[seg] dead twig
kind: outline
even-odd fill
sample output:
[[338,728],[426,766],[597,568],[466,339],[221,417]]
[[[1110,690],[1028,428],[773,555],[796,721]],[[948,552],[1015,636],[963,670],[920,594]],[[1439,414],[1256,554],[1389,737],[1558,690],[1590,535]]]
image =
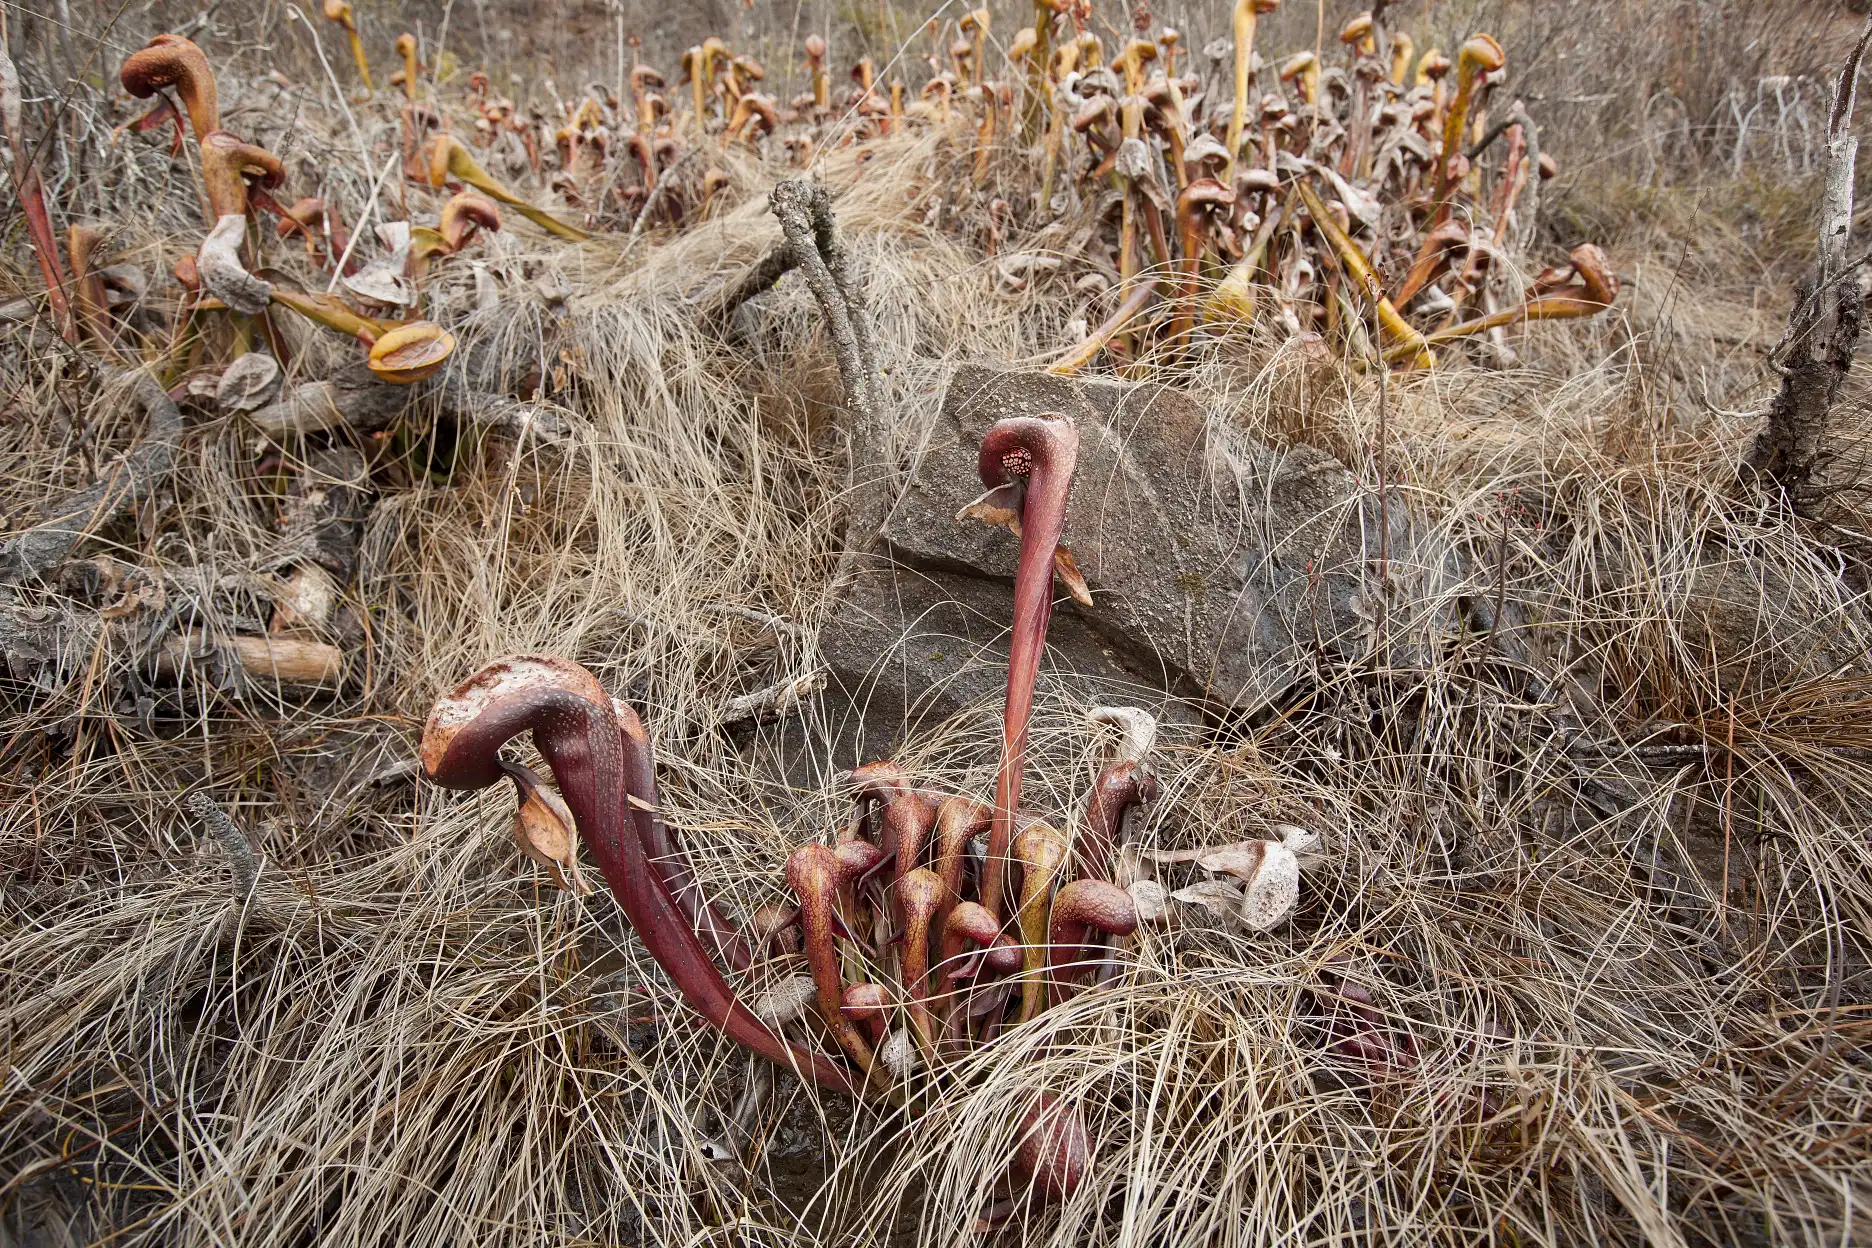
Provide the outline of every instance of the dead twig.
[[880,406],[877,395],[868,317],[859,296],[845,254],[836,237],[835,223],[824,187],[800,179],[780,182],[771,193],[772,208],[785,237],[790,269],[799,268],[826,320],[852,420],[853,466],[854,476],[875,453],[880,439]]
[[[838,239],[829,197],[823,186],[802,180],[780,182],[771,193],[772,208],[784,235],[785,266],[773,275],[799,268],[819,307],[833,342],[849,416],[847,490],[854,507],[847,519],[844,547],[834,581],[845,584],[881,530],[891,506],[890,491],[874,487],[891,472],[889,432],[885,425],[869,315],[846,253]],[[781,262],[763,260],[756,273],[763,276]]]
[[754,720],[766,721],[781,718],[795,708],[807,697],[825,687],[827,676],[826,669],[816,668],[802,674],[750,693],[732,698],[721,711],[720,722],[725,725]]

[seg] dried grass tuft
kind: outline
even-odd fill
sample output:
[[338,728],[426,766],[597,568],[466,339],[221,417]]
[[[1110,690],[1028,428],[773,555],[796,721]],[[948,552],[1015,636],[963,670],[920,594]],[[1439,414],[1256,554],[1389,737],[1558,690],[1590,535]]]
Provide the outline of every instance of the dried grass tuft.
[[[489,242],[500,308],[480,313],[460,272],[437,301],[473,366],[510,388],[531,377],[577,417],[566,441],[464,436],[428,409],[370,452],[380,489],[349,604],[362,622],[365,676],[337,698],[231,696],[206,668],[152,682],[138,646],[162,618],[262,615],[277,502],[250,429],[222,417],[192,422],[171,490],[97,548],[160,579],[166,597],[105,635],[51,688],[7,691],[0,777],[1,1191],[10,1223],[164,1243],[963,1242],[1000,1183],[1021,1099],[1040,1086],[1080,1100],[1100,1147],[1093,1183],[1058,1213],[1023,1212],[1018,1238],[1056,1243],[1851,1243],[1872,1181],[1864,1011],[1872,968],[1872,629],[1862,565],[1827,531],[1760,511],[1730,484],[1763,389],[1762,326],[1728,342],[1745,303],[1679,291],[1681,255],[1630,253],[1639,296],[1602,323],[1537,329],[1518,372],[1461,368],[1387,389],[1387,441],[1379,446],[1376,381],[1266,340],[1212,342],[1184,376],[1226,436],[1318,441],[1374,485],[1379,471],[1474,571],[1389,605],[1364,664],[1319,667],[1284,705],[1164,740],[1148,838],[1170,847],[1239,839],[1291,821],[1326,838],[1290,926],[1249,938],[1199,919],[1140,940],[1113,984],[985,1047],[907,1119],[816,1102],[786,1079],[765,1099],[745,1059],[686,1016],[607,896],[556,893],[507,837],[508,796],[444,794],[412,781],[413,732],[427,701],[495,653],[540,648],[575,655],[642,711],[663,756],[669,808],[713,894],[739,915],[776,898],[786,850],[840,818],[831,709],[752,733],[720,723],[730,700],[813,667],[844,481],[835,370],[809,297],[789,281],[714,334],[696,316],[778,236],[763,199],[780,169],[736,166],[732,208],[687,235],[561,247],[522,227]],[[911,447],[957,360],[1044,360],[1080,309],[1043,283],[1009,294],[975,241],[969,203],[942,204],[936,141],[913,138],[823,166],[874,309],[894,426]],[[123,395],[97,390],[42,340],[15,334],[3,349],[15,413],[0,449],[0,498],[14,527],[51,485],[72,486],[135,436]],[[129,143],[95,179],[98,217],[145,222],[118,245],[155,269],[199,218],[177,186],[132,213],[166,164]],[[1069,820],[1094,772],[1085,708],[1051,693],[1037,710],[1028,799],[1040,815]],[[989,790],[999,708],[981,705],[906,742],[899,758],[936,788]],[[1381,1070],[1334,1052],[1329,982],[1363,985],[1415,1061]],[[374,183],[341,116],[305,108],[291,131],[353,206]],[[184,813],[183,793],[205,794],[248,840],[250,863]]]

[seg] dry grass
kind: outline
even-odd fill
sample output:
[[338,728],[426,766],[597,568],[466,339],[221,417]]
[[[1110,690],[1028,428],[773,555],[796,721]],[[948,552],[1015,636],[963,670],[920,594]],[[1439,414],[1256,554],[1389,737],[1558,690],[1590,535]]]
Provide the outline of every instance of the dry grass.
[[[842,817],[832,706],[754,733],[720,726],[725,701],[810,666],[840,529],[837,376],[807,293],[787,282],[723,338],[693,315],[776,237],[762,194],[779,170],[737,166],[733,208],[682,237],[564,247],[522,228],[487,240],[502,306],[479,314],[459,272],[436,304],[480,369],[541,379],[579,419],[564,444],[467,439],[428,410],[368,449],[379,491],[351,598],[366,675],[337,698],[236,699],[199,669],[170,685],[140,675],[138,648],[160,613],[132,614],[48,688],[10,687],[0,714],[1,1227],[40,1242],[237,1243],[962,1243],[1001,1176],[1021,1099],[1040,1086],[1082,1098],[1100,1151],[1086,1191],[1006,1237],[1053,1243],[1847,1244],[1862,1236],[1872,1181],[1867,1002],[1872,1001],[1872,634],[1863,564],[1832,533],[1763,512],[1732,485],[1782,305],[1748,293],[1802,229],[1796,205],[1775,202],[1753,252],[1685,251],[1682,182],[1565,195],[1563,220],[1604,224],[1635,292],[1603,321],[1538,332],[1520,372],[1459,368],[1388,389],[1387,443],[1378,446],[1376,381],[1269,340],[1216,343],[1183,376],[1225,436],[1319,441],[1375,482],[1378,455],[1429,530],[1475,569],[1391,606],[1363,663],[1320,667],[1280,705],[1167,740],[1148,837],[1170,846],[1239,839],[1284,820],[1323,831],[1329,848],[1290,926],[1252,940],[1202,923],[1140,940],[1113,986],[1002,1037],[937,1083],[913,1117],[822,1105],[786,1081],[756,1117],[739,1112],[749,1063],[683,1011],[607,896],[556,893],[508,841],[506,796],[453,796],[413,782],[406,763],[427,701],[496,653],[535,648],[575,655],[642,711],[659,744],[672,817],[731,913],[777,898],[783,854]],[[944,156],[926,136],[824,166],[874,307],[895,422],[909,446],[959,359],[1036,360],[1066,344],[1067,283],[1004,294],[964,203],[946,229],[924,223]],[[168,495],[99,548],[162,579],[170,611],[264,619],[277,480],[237,421],[196,418]],[[119,396],[19,334],[2,346],[10,419],[0,447],[0,502],[17,525],[51,485],[73,485],[134,436]],[[62,156],[130,257],[163,269],[199,218],[188,187],[150,199],[168,163],[89,126]],[[1039,815],[1070,820],[1094,772],[1084,708],[1054,693],[1038,707],[1028,800]],[[903,744],[899,758],[938,788],[990,790],[999,707],[980,706]],[[1419,1060],[1382,1071],[1334,1055],[1324,973],[1364,986]],[[353,204],[373,183],[343,118],[309,100],[282,136]],[[252,898],[235,896],[226,849],[181,812],[188,791],[207,791],[251,832],[263,866]],[[309,338],[296,367],[313,377],[336,357]],[[383,116],[358,116],[366,141],[393,133]]]

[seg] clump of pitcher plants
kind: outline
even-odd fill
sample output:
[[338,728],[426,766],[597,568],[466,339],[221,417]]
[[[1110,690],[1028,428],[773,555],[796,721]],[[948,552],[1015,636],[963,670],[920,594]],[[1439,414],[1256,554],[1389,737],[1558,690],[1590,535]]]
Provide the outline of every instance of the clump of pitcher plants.
[[[1000,759],[995,791],[988,799],[924,786],[893,761],[867,763],[845,777],[854,800],[850,818],[829,835],[805,840],[784,863],[785,899],[738,926],[703,895],[683,849],[661,819],[650,741],[636,715],[569,659],[517,655],[494,662],[434,705],[423,731],[420,758],[430,780],[453,789],[514,784],[520,847],[559,881],[577,887],[574,836],[581,838],[649,950],[696,1013],[737,1043],[823,1087],[863,1098],[913,1105],[929,1081],[952,1076],[958,1058],[1106,981],[1119,969],[1119,945],[1158,914],[1120,879],[1142,851],[1124,843],[1126,815],[1158,797],[1150,760],[1156,721],[1137,707],[1099,707],[1093,718],[1117,739],[1071,830],[1056,829],[1020,807],[1029,713],[1055,585],[1056,557],[1078,445],[1075,427],[1061,416],[1009,417],[991,427],[981,444],[979,476],[1019,518],[1019,555]],[[983,1217],[997,1223],[1024,1206],[1071,1198],[1096,1164],[1097,1146],[1073,1098],[1036,1088],[1007,1170],[1018,1199],[998,1201]],[[534,772],[501,755],[505,744],[528,731],[557,784],[555,797]],[[1255,895],[1266,927],[1281,901],[1277,869]],[[1245,869],[1248,845],[1222,847],[1226,868]],[[1268,842],[1263,858],[1294,857],[1287,846]]]
[[[909,81],[881,79],[868,58],[852,65],[843,90],[836,49],[814,32],[780,75],[716,37],[688,49],[674,80],[646,61],[634,36],[624,91],[594,84],[548,108],[515,103],[479,71],[435,81],[411,33],[396,40],[398,98],[406,179],[417,187],[466,186],[569,243],[596,235],[685,230],[720,213],[739,183],[726,169],[730,150],[809,168],[844,150],[864,159],[895,134],[935,135],[931,222],[978,235],[1005,290],[1048,281],[1094,316],[1053,361],[1055,372],[1144,361],[1173,368],[1199,346],[1267,326],[1314,354],[1337,353],[1355,364],[1420,370],[1470,343],[1491,363],[1514,359],[1508,334],[1532,321],[1593,316],[1617,299],[1620,278],[1590,242],[1543,262],[1531,254],[1540,184],[1556,172],[1524,103],[1505,94],[1510,65],[1500,44],[1478,32],[1451,51],[1420,44],[1385,11],[1354,15],[1323,48],[1277,57],[1256,32],[1280,0],[1237,0],[1228,73],[1200,73],[1175,29],[1153,29],[1147,4],[1131,12],[1125,37],[1108,45],[1089,3],[1035,5],[1035,24],[994,41],[986,9],[931,23],[931,50]],[[124,89],[157,105],[133,128],[193,130],[210,218],[200,314],[222,305],[260,320],[235,332],[273,338],[263,303],[279,304],[369,344],[408,318],[407,306],[338,307],[331,297],[274,297],[249,276],[259,262],[225,218],[263,212],[312,243],[274,196],[284,174],[277,157],[221,129],[213,70],[201,49],[181,36],[161,35],[123,64]],[[61,316],[66,266],[33,185],[23,188],[31,237]],[[1072,257],[1022,249],[1019,239],[1071,218],[1092,223]],[[372,81],[350,4],[327,3],[324,11],[350,41],[365,93]],[[110,335],[108,320],[86,306],[65,322],[95,338]],[[410,280],[444,250],[428,245],[412,263]],[[532,182],[510,186],[487,172],[492,163]],[[337,205],[323,209],[335,242],[344,232]]]

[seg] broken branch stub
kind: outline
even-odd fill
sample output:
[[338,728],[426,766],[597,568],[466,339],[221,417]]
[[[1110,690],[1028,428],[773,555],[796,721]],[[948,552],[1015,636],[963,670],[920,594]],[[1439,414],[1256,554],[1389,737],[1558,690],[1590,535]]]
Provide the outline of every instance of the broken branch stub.
[[1743,469],[1767,492],[1802,512],[1818,501],[1813,481],[1823,466],[1829,415],[1856,351],[1864,310],[1858,266],[1848,264],[1845,253],[1853,217],[1857,142],[1851,128],[1860,66],[1872,37],[1872,15],[1839,76],[1828,126],[1826,179],[1814,269],[1797,290],[1795,305],[1780,347],[1785,370],[1765,422],[1750,447]]
[[208,794],[198,791],[185,796],[182,803],[184,810],[199,822],[204,830],[211,835],[227,856],[237,901],[244,904],[252,897],[258,886],[262,862],[247,835],[234,821]]
[[829,200],[823,187],[799,179],[780,182],[771,193],[772,209],[782,229],[789,255],[787,268],[799,268],[820,309],[832,341],[851,421],[849,430],[852,484],[859,484],[886,467],[886,430],[883,424],[868,318],[844,252],[838,242]]
[[173,679],[204,663],[232,665],[248,682],[305,690],[330,690],[342,685],[345,673],[345,654],[336,646],[320,641],[290,637],[231,634],[212,640],[199,631],[172,635],[156,654],[155,673],[165,679]]
[[861,488],[883,480],[891,471],[889,436],[868,309],[848,256],[839,239],[829,196],[822,185],[794,178],[777,184],[769,199],[784,238],[717,302],[708,318],[715,325],[726,325],[741,304],[770,288],[789,272],[799,269],[822,314],[833,348],[849,418],[847,495],[860,500],[847,522],[845,550],[834,583],[845,584],[859,557],[873,545],[887,512],[875,500],[876,490]]

